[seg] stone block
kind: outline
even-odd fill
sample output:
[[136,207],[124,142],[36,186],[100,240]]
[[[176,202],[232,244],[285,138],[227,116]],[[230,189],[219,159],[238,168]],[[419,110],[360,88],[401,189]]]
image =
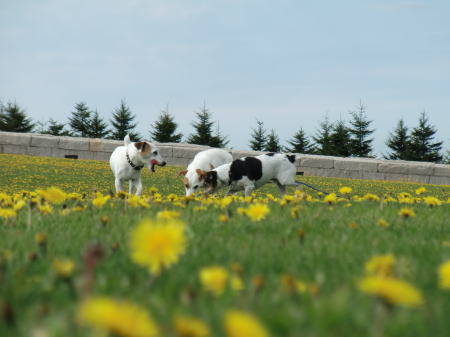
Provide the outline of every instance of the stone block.
[[94,160],[105,161],[109,161],[111,154],[110,152],[104,152],[98,151],[96,152],[92,152],[92,159]]
[[370,172],[377,172],[378,166],[379,161],[373,159],[355,158],[342,158],[334,160],[334,168],[342,170],[350,170]]
[[188,165],[191,161],[191,159],[183,158],[177,158],[173,157],[168,160],[166,160],[168,165],[174,166],[178,166],[187,167]]
[[69,137],[60,137],[59,148],[61,149],[70,150],[74,150],[89,151],[89,138]]
[[362,179],[373,180],[384,180],[385,178],[384,173],[376,172],[362,171]]
[[300,166],[307,167],[312,167],[326,169],[332,169],[334,166],[334,157],[321,156],[311,155],[306,155],[300,159]]
[[429,176],[421,175],[408,174],[406,177],[406,181],[410,182],[414,182],[428,184],[429,182]]
[[449,177],[450,179],[450,165],[439,164],[435,164],[434,167],[434,176],[445,177]]
[[407,181],[407,176],[406,174],[394,173],[384,173],[384,178],[385,180],[396,181]]
[[92,151],[96,152],[98,151],[103,152],[107,152],[111,153],[115,150],[114,149],[120,146],[124,145],[123,141],[112,140],[100,139],[89,139],[89,150]]
[[429,178],[429,182],[430,184],[441,185],[450,185],[450,177],[438,176],[430,176]]
[[428,175],[433,175],[434,171],[434,164],[430,163],[416,163],[412,164],[412,163],[408,165],[407,166],[407,174],[414,175],[425,175],[430,176]]
[[32,147],[53,148],[57,148],[59,143],[59,137],[48,135],[33,134],[31,137],[31,145]]
[[407,174],[407,169],[406,165],[404,161],[383,161],[378,164],[378,172],[384,173],[395,174]]
[[28,154],[28,146],[22,145],[16,145],[4,144],[3,147],[3,153],[16,154]]
[[29,147],[28,150],[28,154],[30,155],[37,156],[41,156],[50,157],[54,156],[53,154],[54,148],[48,147]]
[[63,149],[53,149],[52,156],[61,158],[65,158],[66,155],[77,155],[79,159],[83,159],[92,160],[94,155],[93,156],[94,152],[77,150]]
[[162,145],[158,145],[158,148],[160,152],[160,154],[165,161],[173,157],[173,148],[169,146]]
[[362,171],[352,170],[343,170],[333,169],[328,176],[331,177],[345,178],[358,179],[362,179]]
[[28,133],[24,133],[4,132],[0,132],[0,144],[13,145],[20,145],[29,146],[31,142],[31,135],[33,134]]
[[196,154],[202,151],[202,149],[198,148],[190,148],[186,147],[182,148],[178,147],[174,147],[173,150],[172,156],[175,158],[184,158],[192,160]]

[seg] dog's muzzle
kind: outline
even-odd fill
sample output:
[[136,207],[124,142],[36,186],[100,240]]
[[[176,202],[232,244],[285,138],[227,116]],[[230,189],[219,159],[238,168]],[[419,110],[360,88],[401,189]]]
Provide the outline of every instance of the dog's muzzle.
[[156,160],[152,160],[151,163],[151,171],[154,172],[155,172],[155,166],[157,165],[162,167],[166,165],[166,162],[165,161],[161,162],[159,162]]

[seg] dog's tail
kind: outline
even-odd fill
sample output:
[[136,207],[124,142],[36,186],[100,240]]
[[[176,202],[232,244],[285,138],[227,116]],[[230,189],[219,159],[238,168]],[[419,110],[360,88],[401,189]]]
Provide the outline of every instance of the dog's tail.
[[127,134],[124,139],[124,145],[127,146],[131,143],[131,142],[129,134]]

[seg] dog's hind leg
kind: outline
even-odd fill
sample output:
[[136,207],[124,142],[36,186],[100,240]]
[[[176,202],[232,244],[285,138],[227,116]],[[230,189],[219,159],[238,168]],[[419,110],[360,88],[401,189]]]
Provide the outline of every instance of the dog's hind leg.
[[133,189],[133,180],[130,179],[129,182],[129,193],[131,196]]
[[139,179],[135,181],[134,180],[134,184],[136,187],[136,195],[140,196],[142,193],[142,189],[143,189],[141,180]]
[[253,191],[255,188],[256,187],[252,184],[253,185],[248,185],[246,186],[244,192],[245,190],[244,194],[245,192],[245,196],[250,196]]
[[115,182],[116,193],[123,191],[123,187],[122,182],[118,177],[117,179],[116,177]]

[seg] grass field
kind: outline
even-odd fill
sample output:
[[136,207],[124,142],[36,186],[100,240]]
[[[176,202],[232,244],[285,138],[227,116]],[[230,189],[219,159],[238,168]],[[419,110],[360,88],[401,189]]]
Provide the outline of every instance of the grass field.
[[187,199],[183,197],[183,186],[176,167],[159,168],[156,173],[144,172],[145,195],[141,198],[109,195],[114,183],[108,163],[0,154],[0,336],[212,336],[245,337],[273,336],[284,337],[311,336],[447,336],[450,329],[450,266],[442,265],[450,260],[450,187],[391,182],[309,177],[297,178],[328,192],[341,194],[326,197],[306,188],[281,199],[273,186],[267,186],[249,199],[242,196]]

